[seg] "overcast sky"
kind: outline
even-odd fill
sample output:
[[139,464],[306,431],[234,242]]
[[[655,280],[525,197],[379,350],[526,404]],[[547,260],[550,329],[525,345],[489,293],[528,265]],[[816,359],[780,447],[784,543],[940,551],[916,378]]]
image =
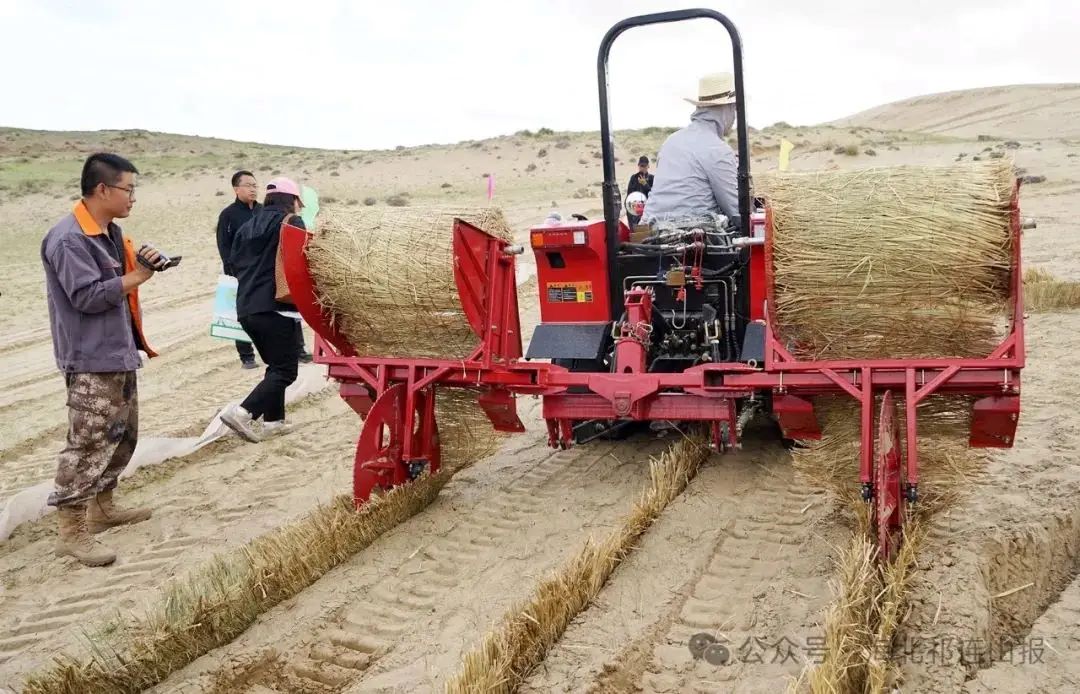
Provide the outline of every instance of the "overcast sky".
[[[695,6],[694,2],[623,0],[413,0],[173,1],[145,0],[0,0],[0,64],[4,65],[0,126],[79,130],[135,128],[281,144],[335,148],[378,148],[483,138],[524,129],[591,130],[598,128],[595,64],[600,38],[615,21],[630,15]],[[744,43],[749,123],[761,127],[782,119],[793,124],[816,123],[910,96],[946,90],[1017,83],[1080,82],[1080,7],[1069,0],[818,0],[727,0],[710,6],[726,13],[738,26]],[[719,23],[700,21],[630,30],[616,42],[611,59],[612,114],[616,129],[684,123],[690,108],[680,97],[693,95],[701,73],[731,68],[731,46]]]

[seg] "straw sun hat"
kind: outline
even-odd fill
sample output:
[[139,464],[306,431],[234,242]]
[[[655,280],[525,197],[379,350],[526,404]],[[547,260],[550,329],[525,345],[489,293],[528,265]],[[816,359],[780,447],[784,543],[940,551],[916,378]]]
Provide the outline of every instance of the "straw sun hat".
[[705,75],[699,80],[698,95],[696,99],[687,98],[686,101],[701,107],[715,106],[736,103],[734,80],[732,74],[723,72]]

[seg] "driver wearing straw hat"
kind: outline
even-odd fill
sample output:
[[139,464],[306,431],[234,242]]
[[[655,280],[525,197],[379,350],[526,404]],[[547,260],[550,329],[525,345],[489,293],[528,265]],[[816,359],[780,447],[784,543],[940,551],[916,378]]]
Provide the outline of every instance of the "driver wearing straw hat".
[[737,184],[737,161],[735,153],[724,139],[733,126],[736,118],[734,77],[729,73],[714,73],[700,78],[697,99],[685,99],[697,107],[691,116],[690,124],[669,136],[660,149],[654,185],[645,207],[644,218],[647,223],[702,215],[711,212],[723,214],[732,219],[739,219]]

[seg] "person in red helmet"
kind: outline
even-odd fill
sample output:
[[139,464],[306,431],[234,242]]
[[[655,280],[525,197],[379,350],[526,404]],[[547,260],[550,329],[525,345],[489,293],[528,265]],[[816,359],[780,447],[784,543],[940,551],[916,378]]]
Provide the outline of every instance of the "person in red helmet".
[[[295,338],[298,314],[295,304],[279,300],[275,268],[281,232],[284,223],[304,229],[304,223],[298,214],[302,208],[299,186],[291,179],[279,177],[268,182],[263,207],[247,222],[236,231],[228,260],[238,281],[236,304],[237,318],[267,366],[263,380],[253,389],[240,405],[228,406],[221,416],[221,421],[248,441],[256,442],[285,431],[285,391],[297,378],[300,349]],[[256,431],[254,423],[261,419],[261,431]]]

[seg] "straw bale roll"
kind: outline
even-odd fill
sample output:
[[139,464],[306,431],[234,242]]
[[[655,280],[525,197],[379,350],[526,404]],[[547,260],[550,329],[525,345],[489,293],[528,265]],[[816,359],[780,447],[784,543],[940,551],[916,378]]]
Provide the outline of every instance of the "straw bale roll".
[[775,320],[780,338],[801,358],[898,358],[986,356],[1000,338],[1013,268],[1009,210],[1015,178],[1009,163],[995,162],[934,167],[902,167],[804,173],[772,173],[759,177],[757,191],[772,206],[775,280]]
[[508,240],[512,235],[499,208],[371,208],[327,215],[308,247],[308,261],[319,301],[336,325],[360,354],[369,356],[463,358],[480,342],[466,320],[455,285],[452,239],[454,220],[459,218],[495,237]]

